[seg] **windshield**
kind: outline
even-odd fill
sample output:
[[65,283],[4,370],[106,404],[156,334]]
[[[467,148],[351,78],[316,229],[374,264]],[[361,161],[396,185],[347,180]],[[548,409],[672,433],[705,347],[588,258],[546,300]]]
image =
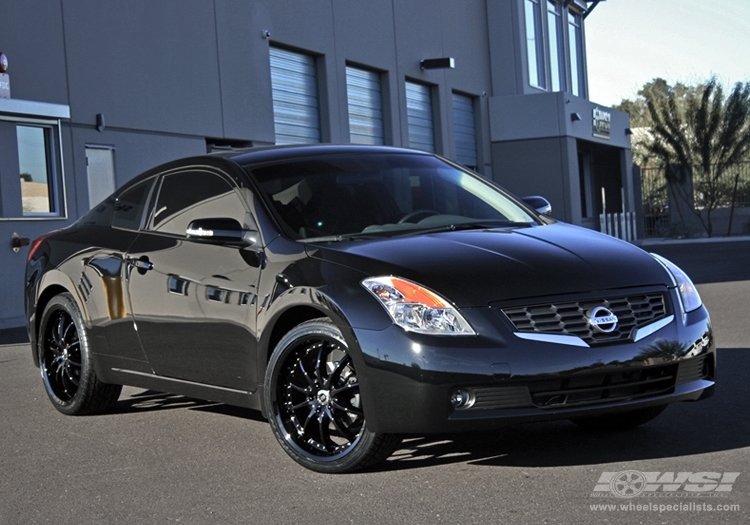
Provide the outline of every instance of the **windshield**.
[[528,226],[537,222],[535,218],[495,187],[476,175],[428,155],[380,153],[366,154],[359,153],[322,156],[275,163],[249,169],[288,235],[298,240],[333,236],[378,235],[383,236],[473,225],[480,227]]

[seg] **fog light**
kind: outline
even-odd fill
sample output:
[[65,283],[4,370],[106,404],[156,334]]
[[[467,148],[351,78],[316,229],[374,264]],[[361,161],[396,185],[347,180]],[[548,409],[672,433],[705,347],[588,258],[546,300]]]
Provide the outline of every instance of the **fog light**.
[[452,393],[450,400],[452,406],[457,409],[465,408],[469,408],[474,402],[474,396],[470,391],[462,389],[458,389]]

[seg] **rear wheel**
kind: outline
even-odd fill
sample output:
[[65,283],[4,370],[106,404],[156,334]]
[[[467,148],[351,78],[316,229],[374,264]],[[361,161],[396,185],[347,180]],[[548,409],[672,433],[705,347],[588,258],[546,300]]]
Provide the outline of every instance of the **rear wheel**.
[[358,377],[345,341],[339,329],[327,319],[317,319],[300,324],[284,336],[273,352],[266,372],[264,401],[267,408],[271,427],[281,446],[295,461],[308,468],[319,472],[338,473],[360,470],[384,460],[399,446],[399,436],[371,432],[367,427],[360,397]]
[[64,293],[53,298],[46,307],[41,319],[37,348],[42,378],[48,396],[57,410],[68,415],[80,415],[104,412],[111,408],[116,402],[123,386],[103,383],[97,377],[94,371],[93,359],[89,351],[87,335],[79,309],[70,294]]
[[654,419],[666,409],[667,405],[661,405],[619,413],[583,418],[577,418],[570,420],[580,426],[589,430],[602,431],[614,431],[631,429],[648,422]]

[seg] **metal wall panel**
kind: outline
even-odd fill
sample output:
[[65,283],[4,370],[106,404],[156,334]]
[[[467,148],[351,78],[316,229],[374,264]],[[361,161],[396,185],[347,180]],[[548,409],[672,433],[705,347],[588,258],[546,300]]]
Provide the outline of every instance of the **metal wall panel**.
[[317,77],[314,57],[271,46],[270,54],[271,75],[276,144],[320,143],[321,139]]

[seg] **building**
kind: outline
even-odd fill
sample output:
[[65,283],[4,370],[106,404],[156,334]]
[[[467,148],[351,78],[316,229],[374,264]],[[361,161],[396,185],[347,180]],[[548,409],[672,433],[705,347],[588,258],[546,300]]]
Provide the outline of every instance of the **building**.
[[408,146],[434,151],[472,167],[520,195],[543,194],[552,202],[554,217],[596,229],[605,200],[607,209],[634,209],[627,115],[588,101],[584,20],[600,0],[371,0],[363,3],[346,0],[130,0],[126,3],[95,0],[26,0],[3,4],[0,48],[9,64],[0,77],[0,232],[4,289],[0,299],[0,329],[24,325],[22,290],[26,240],[69,224],[115,188],[143,170],[170,159],[222,148],[297,142],[354,142]]

